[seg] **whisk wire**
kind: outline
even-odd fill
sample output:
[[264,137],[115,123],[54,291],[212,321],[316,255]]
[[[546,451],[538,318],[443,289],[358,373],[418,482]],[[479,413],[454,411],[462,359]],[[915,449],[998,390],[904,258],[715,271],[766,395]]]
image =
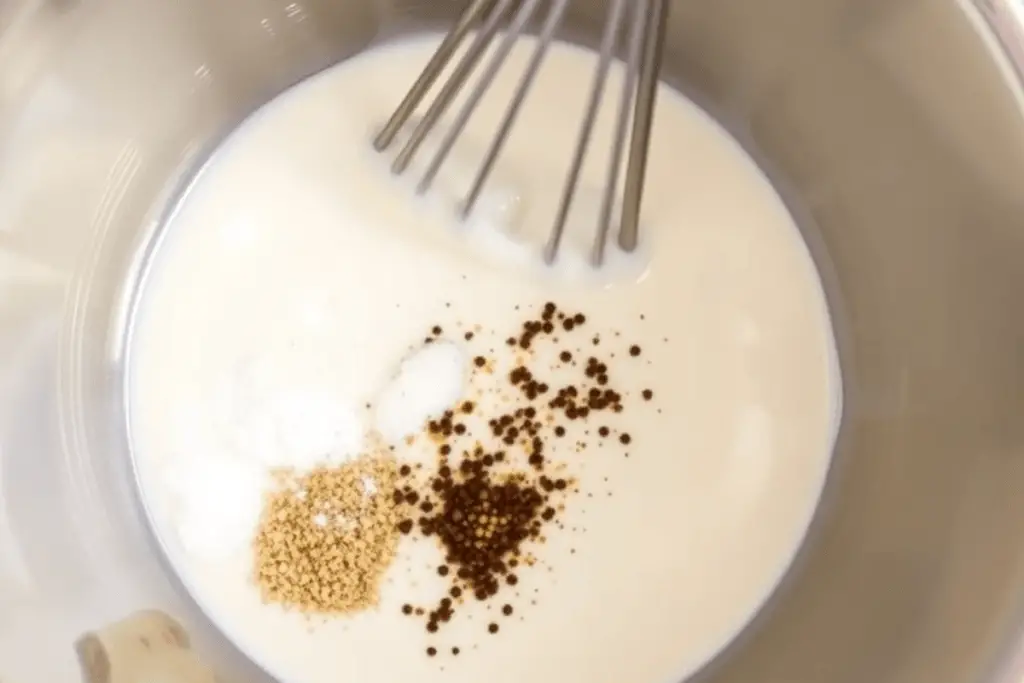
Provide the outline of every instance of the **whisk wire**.
[[634,2],[626,60],[626,72],[623,84],[607,178],[599,217],[598,232],[592,248],[592,263],[596,267],[603,265],[605,253],[623,162],[628,127],[631,119],[633,99],[636,93],[638,77],[645,35],[647,2]]
[[430,186],[462,131],[512,50],[520,34],[539,6],[542,0],[526,0],[514,17],[510,26],[481,76],[460,110],[429,165],[417,188],[420,193],[425,192]]
[[483,56],[500,27],[503,20],[513,5],[513,0],[498,0],[497,4],[474,38],[470,46],[415,129],[394,162],[392,169],[396,174],[401,174],[406,170],[416,152],[450,105]]
[[571,0],[557,0],[552,5],[539,35],[537,44],[530,62],[519,83],[497,133],[485,155],[484,160],[460,209],[460,216],[465,219],[471,212],[496,161],[508,138],[523,104],[543,61],[549,47],[560,25]]
[[633,252],[638,244],[640,227],[639,221],[653,120],[670,0],[649,0],[645,33],[645,42],[638,87],[624,194],[622,217],[619,234],[619,245],[626,252]]
[[427,65],[384,127],[375,138],[374,147],[379,152],[388,148],[432,87],[458,49],[464,39],[491,5],[494,0],[474,0],[447,35],[433,55]]
[[586,108],[579,138],[556,216],[554,227],[544,251],[544,261],[551,265],[555,261],[578,184],[579,178],[597,117],[614,53],[621,16],[627,0],[613,0],[605,25],[601,41],[598,67]]
[[[467,194],[458,211],[463,219],[471,213],[509,138],[522,106],[573,0],[473,0],[453,26],[373,143],[378,152],[388,149],[455,58],[466,38],[476,29],[472,39],[392,163],[393,173],[404,174],[414,157],[480,64],[502,26],[509,25],[429,162],[417,188],[420,193],[429,189],[483,98],[507,60],[515,44],[545,1],[550,5],[531,58],[521,77]],[[543,259],[550,264],[557,259],[601,107],[623,23],[629,25],[624,74],[598,219],[597,231],[589,259],[597,267],[604,262],[623,171],[618,243],[622,250],[632,253],[639,244],[640,212],[670,0],[610,0],[600,44],[597,68],[583,114],[583,120],[549,237],[543,248]]]

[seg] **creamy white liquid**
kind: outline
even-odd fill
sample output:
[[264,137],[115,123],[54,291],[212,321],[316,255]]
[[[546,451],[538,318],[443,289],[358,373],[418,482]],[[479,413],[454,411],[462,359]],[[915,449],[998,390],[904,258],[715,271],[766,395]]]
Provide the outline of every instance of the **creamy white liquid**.
[[[397,182],[367,142],[405,92],[437,42],[432,38],[376,49],[284,93],[241,127],[205,169],[167,230],[146,280],[131,341],[129,394],[133,447],[153,522],[183,580],[203,607],[240,646],[282,680],[300,683],[399,681],[666,683],[696,670],[732,639],[760,607],[787,568],[810,522],[828,467],[839,405],[831,328],[817,274],[792,219],[762,174],[736,143],[692,103],[664,88],[659,98],[644,206],[645,249],[601,274],[602,287],[567,266],[551,275],[533,267],[575,142],[595,63],[593,54],[563,45],[552,48],[467,239],[450,218],[462,183],[487,144],[533,46],[517,45],[494,93],[485,99],[429,200],[415,201],[405,182]],[[318,449],[344,454],[357,447],[374,401],[412,348],[435,323],[450,331],[480,324],[473,348],[502,348],[507,331],[524,318],[514,307],[535,308],[549,300],[584,313],[622,363],[616,382],[633,397],[650,387],[656,399],[613,417],[611,427],[634,435],[630,448],[589,448],[584,457],[572,454],[571,439],[549,445],[554,457],[575,462],[582,493],[568,501],[563,525],[538,552],[542,565],[521,574],[515,614],[495,637],[485,631],[504,600],[469,605],[436,637],[399,611],[402,604],[435,602],[445,589],[435,572],[440,553],[430,542],[405,539],[386,580],[379,611],[324,622],[263,605],[250,581],[251,555],[245,546],[210,559],[185,551],[173,472],[186,458],[221,457],[248,463],[271,463],[287,448],[304,458]],[[616,108],[611,97],[599,122],[567,243],[567,262],[585,253],[605,172],[605,153]],[[516,231],[527,246],[517,253],[498,230]],[[400,458],[422,458],[415,445],[397,449]],[[644,347],[640,359],[627,358],[632,342]],[[608,93],[617,93],[621,75],[616,69]],[[426,645],[437,645],[443,656],[426,657]]]

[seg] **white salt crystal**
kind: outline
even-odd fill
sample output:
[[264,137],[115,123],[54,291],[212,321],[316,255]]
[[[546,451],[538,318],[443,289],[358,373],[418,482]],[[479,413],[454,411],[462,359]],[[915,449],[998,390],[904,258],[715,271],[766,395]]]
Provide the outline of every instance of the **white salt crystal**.
[[365,474],[361,479],[362,487],[363,485],[364,494],[368,497],[375,495],[378,491],[378,487],[376,481],[371,477]]
[[396,443],[421,431],[428,420],[439,416],[458,402],[463,395],[466,379],[467,365],[465,354],[457,344],[444,341],[439,341],[425,346],[403,361],[397,373],[382,393],[377,404],[376,417],[377,430],[389,443]]

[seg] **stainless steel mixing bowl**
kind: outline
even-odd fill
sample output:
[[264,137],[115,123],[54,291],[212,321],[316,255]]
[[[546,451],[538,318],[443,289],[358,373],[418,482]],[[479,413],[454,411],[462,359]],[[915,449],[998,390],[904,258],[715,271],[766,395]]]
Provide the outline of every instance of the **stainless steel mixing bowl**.
[[[814,531],[788,579],[743,637],[697,678],[714,683],[1021,683],[1024,668],[1024,321],[1018,297],[1024,295],[1024,119],[1020,76],[1024,65],[1024,12],[1011,0],[676,0],[668,39],[667,76],[707,106],[760,158],[801,220],[824,275],[837,323],[846,388],[844,424],[833,475]],[[6,0],[0,6],[0,658],[3,683],[74,680],[69,645],[78,632],[141,607],[160,606],[182,617],[226,674],[264,681],[190,605],[160,561],[135,501],[121,414],[121,335],[125,296],[145,244],[179,180],[217,139],[262,102],[302,78],[373,44],[445,20],[459,3],[440,0]],[[595,34],[598,2],[576,1],[573,38],[586,42]]]

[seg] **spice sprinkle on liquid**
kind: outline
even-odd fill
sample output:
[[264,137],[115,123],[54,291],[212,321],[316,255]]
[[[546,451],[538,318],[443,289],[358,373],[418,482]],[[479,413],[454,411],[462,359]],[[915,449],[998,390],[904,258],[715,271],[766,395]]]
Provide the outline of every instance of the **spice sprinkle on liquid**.
[[[436,446],[436,464],[425,476],[403,467],[393,499],[402,517],[396,527],[401,534],[435,539],[445,562],[436,568],[448,587],[433,605],[417,607],[403,605],[402,614],[423,619],[427,634],[440,634],[460,609],[501,596],[500,614],[511,618],[520,574],[540,563],[536,555],[579,485],[568,473],[574,470],[574,457],[588,446],[580,440],[565,458],[567,447],[550,447],[565,436],[572,423],[583,426],[603,415],[623,413],[627,402],[625,392],[616,389],[609,358],[599,358],[593,341],[601,337],[586,331],[588,320],[584,314],[564,312],[555,303],[545,303],[538,315],[529,317],[496,353],[473,355],[473,365],[483,384],[490,384],[492,401],[466,400],[425,425],[424,433]],[[597,438],[626,446],[631,436],[595,424]],[[557,388],[547,378],[544,370],[572,370],[577,379]],[[554,348],[553,365],[544,368],[539,351],[547,345]],[[500,624],[493,622],[486,625],[487,634],[499,634]],[[431,657],[444,650],[432,646],[427,651]],[[483,415],[483,405],[501,406]],[[621,355],[636,358],[632,347]],[[494,370],[512,365],[505,374]],[[467,342],[481,337],[462,335]]]
[[[548,535],[563,526],[559,519],[580,486],[572,472],[578,472],[587,440],[567,441],[569,429],[591,435],[590,424],[597,439],[610,445],[629,446],[633,436],[608,427],[607,419],[626,410],[628,393],[616,388],[611,362],[615,357],[609,345],[600,345],[601,334],[585,330],[592,325],[583,313],[567,313],[550,301],[508,336],[506,344],[471,356],[475,393],[426,423],[422,434],[436,451],[430,468],[400,463],[391,449],[380,455],[365,455],[338,467],[322,467],[301,475],[291,471],[276,472],[277,488],[268,496],[254,546],[254,575],[264,601],[314,614],[344,616],[378,605],[382,578],[397,555],[401,536],[416,536],[436,541],[444,561],[435,568],[446,589],[431,605],[401,604],[401,614],[423,620],[426,633],[439,635],[460,610],[501,597],[496,613],[507,619],[524,611],[514,607],[521,575],[542,563],[537,556]],[[468,345],[484,344],[480,325],[456,333]],[[430,658],[447,651],[457,656],[464,643],[427,647]],[[445,328],[434,324],[424,338],[424,345],[440,341]],[[625,363],[640,356],[640,346],[632,345],[621,355]],[[547,377],[565,377],[567,369],[574,380],[555,387]],[[490,620],[484,628],[489,635],[501,633],[500,623]],[[653,389],[641,392],[643,403],[653,400]]]

